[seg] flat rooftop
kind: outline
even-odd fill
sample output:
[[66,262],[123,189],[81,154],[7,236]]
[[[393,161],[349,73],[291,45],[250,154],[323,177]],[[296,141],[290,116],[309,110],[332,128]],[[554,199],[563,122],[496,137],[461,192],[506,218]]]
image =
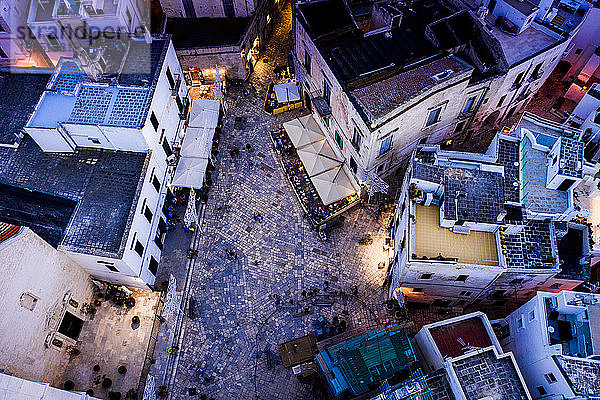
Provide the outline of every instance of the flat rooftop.
[[506,355],[497,356],[492,349],[452,362],[452,368],[456,375],[467,400],[478,400],[489,396],[495,400],[525,400],[529,398],[523,382],[518,373],[518,368],[512,358]]
[[440,211],[438,206],[424,206],[416,204],[415,209],[415,216],[416,222],[414,226],[415,231],[414,238],[415,247],[414,254],[420,259],[426,257],[431,260],[435,260],[440,255],[446,259],[453,259],[459,263],[495,266],[499,265],[495,235],[488,232],[472,231],[468,234],[458,234],[440,226]]
[[429,331],[443,358],[450,357],[454,358],[465,354],[471,347],[484,348],[494,346],[485,327],[481,317],[477,316],[465,319],[430,328]]
[[51,76],[51,70],[39,70],[30,69],[31,73],[18,73],[7,69],[0,71],[0,92],[2,95],[2,100],[0,103],[0,145],[14,145],[17,141],[17,136],[27,121],[32,111],[33,111]]
[[556,240],[552,234],[552,222],[545,220],[530,220],[524,226],[521,232],[517,234],[505,236],[502,242],[506,247],[507,254],[505,255],[507,264],[511,267],[520,268],[542,269],[555,267],[557,263],[554,240]]
[[511,35],[504,32],[498,27],[494,26],[490,26],[494,36],[500,43],[509,66],[515,65],[534,54],[538,53],[565,40],[562,36],[549,30],[536,22],[533,22],[531,26],[518,35]]
[[413,165],[413,178],[443,185],[444,191],[444,220],[460,220],[496,224],[499,214],[503,211],[504,199],[504,194],[503,190],[504,184],[503,176],[501,172],[485,170],[473,162],[462,162],[458,160],[440,161],[436,164],[429,164],[414,160]]
[[132,206],[139,193],[150,153],[117,152],[94,149],[80,150],[74,153],[44,153],[29,136],[25,136],[17,149],[0,148],[0,183],[4,187],[27,192],[29,197],[22,195],[14,196],[0,195],[0,221],[29,227],[56,247],[96,255],[113,257],[121,255],[127,238],[124,234],[133,217],[135,210]]

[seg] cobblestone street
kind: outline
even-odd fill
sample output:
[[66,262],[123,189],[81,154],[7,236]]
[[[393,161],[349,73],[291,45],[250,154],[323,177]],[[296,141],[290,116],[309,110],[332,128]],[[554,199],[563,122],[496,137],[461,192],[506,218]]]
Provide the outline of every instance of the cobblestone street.
[[[239,90],[228,93],[229,108],[220,144],[217,169],[196,244],[200,254],[193,268],[190,293],[196,305],[197,319],[185,318],[178,366],[176,371],[173,398],[188,398],[188,388],[196,388],[198,392],[217,399],[305,399],[318,398],[311,386],[300,383],[291,372],[280,365],[267,366],[266,348],[275,356],[278,344],[314,330],[313,321],[320,315],[347,321],[349,330],[379,326],[391,318],[382,305],[384,294],[382,287],[386,270],[378,268],[378,263],[384,260],[383,244],[386,233],[384,222],[377,220],[375,211],[360,207],[349,212],[342,226],[331,233],[327,242],[321,241],[308,223],[288,182],[269,138],[269,132],[307,111],[297,110],[272,117],[263,110],[265,91],[269,82],[274,78],[273,67],[287,63],[290,39],[289,5],[288,13],[276,28],[272,39],[263,53],[252,80],[257,92],[245,97]],[[332,306],[313,306],[301,292],[317,290],[323,295],[327,284],[327,292],[336,299]],[[372,235],[373,243],[367,246],[358,244],[360,237],[367,233]],[[228,151],[235,146],[243,150],[237,159],[232,159]],[[293,317],[308,306],[313,314]],[[258,222],[253,219],[253,212],[260,212],[265,220]],[[350,294],[350,287],[358,285],[358,296]],[[237,258],[227,257],[226,250],[236,251]],[[276,305],[273,295],[281,296],[281,303]],[[214,381],[206,383],[205,376],[214,376]],[[196,372],[199,367],[204,371],[204,378]],[[252,152],[246,151],[246,144],[251,144]]]

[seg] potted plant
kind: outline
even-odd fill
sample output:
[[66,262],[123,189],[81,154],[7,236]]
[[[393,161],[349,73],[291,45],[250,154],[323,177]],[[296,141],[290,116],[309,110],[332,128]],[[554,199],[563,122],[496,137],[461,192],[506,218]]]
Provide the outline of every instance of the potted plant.
[[126,298],[124,301],[125,306],[130,308],[135,306],[135,300],[134,298],[130,296],[131,297]]
[[124,375],[127,371],[127,370],[126,366],[122,365],[118,367],[118,373],[122,375]]
[[109,378],[105,377],[102,381],[102,387],[106,389],[110,388],[112,385],[112,380]]
[[97,364],[93,366],[93,371],[95,372],[99,372],[101,368],[100,369],[100,365]]
[[64,384],[64,389],[68,391],[70,391],[74,389],[75,385],[73,381],[69,380],[66,380]]
[[135,315],[137,316],[133,316],[132,319],[132,323],[134,324],[138,324],[140,323],[140,319],[139,316]]

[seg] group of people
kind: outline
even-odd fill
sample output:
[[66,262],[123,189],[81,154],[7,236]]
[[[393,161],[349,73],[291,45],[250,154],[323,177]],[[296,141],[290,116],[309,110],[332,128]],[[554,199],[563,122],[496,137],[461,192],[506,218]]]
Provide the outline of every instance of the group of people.
[[253,215],[253,218],[255,222],[257,222],[262,223],[264,219],[261,213],[255,211]]

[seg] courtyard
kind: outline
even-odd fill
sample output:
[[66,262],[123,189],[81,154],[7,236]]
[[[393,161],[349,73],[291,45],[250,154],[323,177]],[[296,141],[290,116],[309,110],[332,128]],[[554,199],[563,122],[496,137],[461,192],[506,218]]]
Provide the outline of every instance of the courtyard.
[[[184,318],[179,356],[171,395],[175,398],[189,398],[189,391],[218,399],[260,398],[265,399],[297,399],[320,398],[311,385],[302,383],[278,362],[277,345],[315,330],[313,323],[320,314],[331,320],[334,315],[346,322],[349,330],[374,328],[394,319],[383,307],[385,270],[378,264],[387,257],[383,250],[391,213],[381,215],[371,207],[360,205],[347,213],[342,226],[330,232],[327,242],[322,242],[307,220],[278,160],[269,138],[270,131],[281,128],[282,123],[304,114],[305,110],[295,110],[273,116],[266,113],[263,107],[264,97],[276,66],[286,64],[291,32],[288,13],[278,26],[251,79],[256,92],[245,96],[240,88],[228,92],[228,114],[224,125],[210,197],[205,207],[195,246],[200,253],[192,268],[189,296],[195,300],[196,319]],[[359,241],[368,232],[374,241],[368,245],[360,245]],[[240,155],[232,158],[229,152],[234,146],[242,149]],[[252,217],[258,211],[263,217],[260,222]],[[350,293],[355,285],[359,293]]]

